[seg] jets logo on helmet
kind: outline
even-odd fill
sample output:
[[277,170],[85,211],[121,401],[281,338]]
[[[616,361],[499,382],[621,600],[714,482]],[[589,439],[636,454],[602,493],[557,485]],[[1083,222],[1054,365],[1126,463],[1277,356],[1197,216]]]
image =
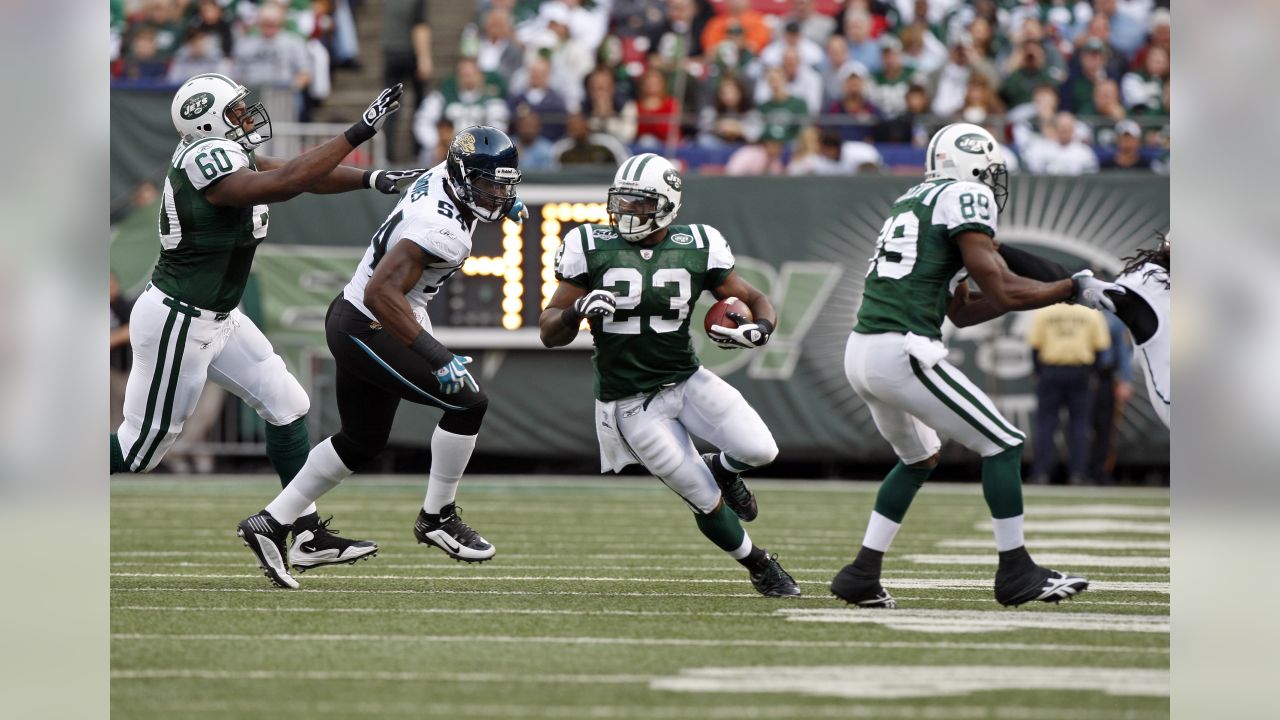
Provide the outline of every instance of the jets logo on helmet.
[[184,105],[180,113],[184,119],[194,119],[204,114],[211,106],[214,100],[213,95],[207,92],[201,92],[190,98]]
[[946,178],[962,181],[979,182],[991,188],[998,210],[1002,210],[1008,198],[1008,176],[1002,149],[991,134],[982,127],[967,123],[954,123],[939,130],[931,139],[926,154],[926,178],[930,180]]
[[518,151],[510,139],[504,132],[490,126],[473,126],[458,133],[450,144],[446,165],[448,182],[456,198],[470,209],[477,219],[487,222],[497,221],[508,213],[516,202],[516,187],[523,177],[518,168]]
[[971,133],[959,137],[956,141],[956,147],[965,152],[973,154],[983,154],[991,149],[991,144],[984,138],[980,135]]
[[171,105],[171,117],[175,128],[185,143],[205,138],[224,138],[238,143],[247,150],[259,146],[271,138],[270,118],[262,103],[247,105],[248,89],[223,75],[215,73],[205,73],[191,77],[178,90]]
[[619,168],[609,191],[607,208],[611,223],[627,242],[638,242],[672,224],[680,208],[682,179],[670,161],[654,153],[645,153],[628,158]]

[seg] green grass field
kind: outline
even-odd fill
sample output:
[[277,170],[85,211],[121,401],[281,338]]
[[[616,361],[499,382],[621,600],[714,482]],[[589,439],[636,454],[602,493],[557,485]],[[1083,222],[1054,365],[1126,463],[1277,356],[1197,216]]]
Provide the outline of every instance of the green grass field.
[[274,478],[155,478],[112,481],[112,716],[118,720],[263,717],[318,718],[899,718],[1050,720],[1169,717],[1169,493],[1142,489],[1028,489],[1028,546],[1041,563],[1087,574],[1095,584],[1084,596],[1061,605],[1004,609],[991,598],[995,550],[978,486],[926,486],[886,562],[886,585],[900,601],[896,611],[851,610],[827,594],[827,583],[857,547],[875,493],[873,484],[754,481],[762,513],[747,529],[800,581],[805,596],[791,601],[756,596],[741,568],[700,536],[684,504],[656,480],[467,477],[458,494],[464,517],[499,548],[495,560],[478,566],[462,565],[414,541],[411,528],[426,480],[415,477],[356,477],[323,499],[321,509],[346,536],[374,539],[383,547],[373,560],[306,572],[297,592],[272,588],[234,534],[236,521],[262,507],[278,488]]

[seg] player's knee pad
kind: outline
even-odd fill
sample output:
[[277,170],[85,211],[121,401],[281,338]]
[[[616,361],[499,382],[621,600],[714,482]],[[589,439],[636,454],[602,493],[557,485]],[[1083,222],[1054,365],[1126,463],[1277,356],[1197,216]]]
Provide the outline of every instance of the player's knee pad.
[[286,425],[306,415],[310,408],[309,398],[299,382],[288,370],[280,356],[275,355],[263,362],[258,387],[253,389],[256,400],[255,409],[266,422],[276,425]]
[[[674,474],[685,459],[685,452],[669,437],[662,433],[639,433],[625,437],[632,450],[650,473],[665,479]],[[685,494],[677,490],[682,496]]]
[[464,409],[447,411],[439,423],[439,427],[448,432],[459,435],[478,435],[488,404],[487,396],[481,390],[466,399]]
[[765,466],[773,462],[776,458],[779,452],[776,442],[770,433],[765,433],[731,452],[725,452],[733,460],[757,468]]
[[345,427],[329,440],[335,451],[345,466],[352,471],[358,471],[381,453],[387,442],[387,436],[376,436],[370,433],[350,432]]

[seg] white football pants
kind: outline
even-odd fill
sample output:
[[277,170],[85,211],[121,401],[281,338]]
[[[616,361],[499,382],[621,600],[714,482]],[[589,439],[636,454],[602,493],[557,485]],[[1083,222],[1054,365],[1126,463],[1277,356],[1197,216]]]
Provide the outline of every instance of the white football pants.
[[758,414],[735,388],[707,369],[701,367],[689,379],[652,395],[639,395],[617,401],[615,419],[622,438],[635,458],[697,511],[705,514],[713,511],[720,501],[720,490],[692,442],[691,434],[703,439],[737,461],[755,467],[767,465],[777,456],[778,448],[770,431]]
[[[868,406],[877,428],[904,464],[913,464],[927,459],[939,451],[941,444],[938,433],[955,440],[985,458],[1023,444],[1025,435],[1001,415],[987,395],[948,362],[936,358],[946,355],[940,342],[898,333],[863,334],[852,332],[848,340],[845,357],[845,374],[852,387]],[[911,346],[924,360],[907,352]]]
[[133,362],[127,383],[124,402],[124,419],[116,433],[129,471],[146,473],[155,467],[171,447],[197,403],[208,378],[241,398],[271,425],[285,425],[307,414],[310,402],[300,383],[293,377],[259,328],[238,309],[223,313],[201,310],[170,298],[150,284],[133,307],[129,322]]

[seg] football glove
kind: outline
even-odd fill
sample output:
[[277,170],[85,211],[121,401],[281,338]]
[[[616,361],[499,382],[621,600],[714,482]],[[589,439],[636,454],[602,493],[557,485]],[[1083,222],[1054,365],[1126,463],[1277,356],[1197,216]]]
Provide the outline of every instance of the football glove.
[[529,213],[523,201],[517,197],[514,202],[506,217],[513,222],[521,224],[529,218]]
[[772,323],[764,319],[751,323],[747,322],[746,316],[731,312],[726,316],[738,323],[738,327],[730,328],[719,325],[711,325],[709,336],[718,346],[728,349],[749,349],[761,347],[769,341],[774,328]]
[[393,86],[383,90],[364,112],[360,120],[347,129],[344,134],[346,138],[354,147],[372,138],[378,131],[386,117],[399,109],[400,105],[399,99],[403,93],[403,84],[399,83]]
[[1091,270],[1083,270],[1071,276],[1074,288],[1073,296],[1070,302],[1077,303],[1096,310],[1106,310],[1114,312],[1115,308],[1113,301],[1103,291],[1125,292],[1124,288],[1113,283],[1103,281],[1095,278]]
[[408,170],[372,170],[366,181],[366,186],[376,189],[385,194],[399,194],[402,188],[411,184],[429,170],[425,168],[416,168]]
[[455,355],[449,363],[435,372],[437,379],[444,394],[449,395],[455,394],[461,391],[466,387],[478,392],[478,385],[465,366],[473,361],[471,357]]
[[605,290],[594,290],[574,302],[573,309],[577,315],[590,318],[597,317],[608,317],[613,315],[616,309],[616,299],[613,294]]

